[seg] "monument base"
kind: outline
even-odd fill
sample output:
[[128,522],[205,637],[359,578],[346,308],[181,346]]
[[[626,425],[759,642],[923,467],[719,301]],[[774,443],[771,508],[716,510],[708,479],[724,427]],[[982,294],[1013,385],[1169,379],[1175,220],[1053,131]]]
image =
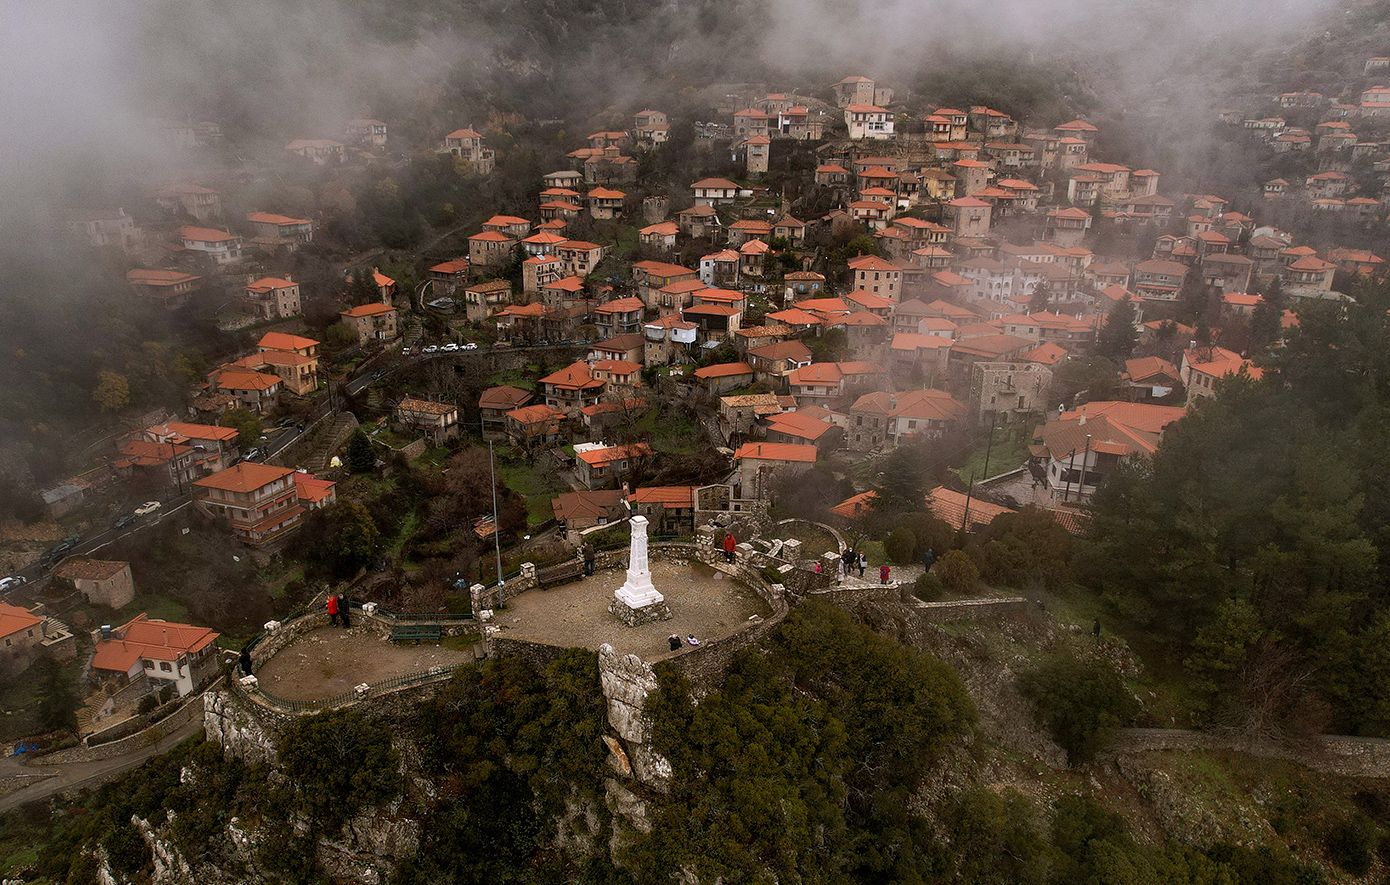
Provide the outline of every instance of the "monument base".
[[635,627],[659,621],[672,619],[673,615],[664,600],[659,598],[654,602],[636,607],[632,607],[622,600],[615,597],[610,604],[608,611],[618,617],[627,627]]

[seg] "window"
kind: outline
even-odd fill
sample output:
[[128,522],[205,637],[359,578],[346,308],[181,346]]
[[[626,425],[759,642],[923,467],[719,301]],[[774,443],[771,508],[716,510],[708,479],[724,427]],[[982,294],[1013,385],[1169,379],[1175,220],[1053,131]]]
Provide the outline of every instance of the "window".
[[154,664],[151,660],[147,659],[142,659],[142,664],[145,669],[150,670],[154,670]]

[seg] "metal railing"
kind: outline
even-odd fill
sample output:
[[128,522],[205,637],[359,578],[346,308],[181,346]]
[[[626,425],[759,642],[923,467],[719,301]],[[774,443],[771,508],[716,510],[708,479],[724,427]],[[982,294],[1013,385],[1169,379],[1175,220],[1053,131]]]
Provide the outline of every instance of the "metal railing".
[[356,688],[327,699],[305,700],[292,700],[281,698],[257,686],[252,692],[258,695],[270,704],[281,709],[296,713],[329,710],[359,702],[404,688],[444,681],[452,678],[455,668],[435,668],[390,678],[369,684],[360,690]]

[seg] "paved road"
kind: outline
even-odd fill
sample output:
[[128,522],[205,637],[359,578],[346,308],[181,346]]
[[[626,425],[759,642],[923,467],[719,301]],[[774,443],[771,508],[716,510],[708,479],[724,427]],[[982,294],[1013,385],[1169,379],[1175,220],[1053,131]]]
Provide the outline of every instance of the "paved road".
[[6,796],[0,797],[0,814],[30,802],[45,799],[59,793],[94,784],[110,776],[136,767],[176,746],[183,741],[201,732],[203,725],[201,718],[197,718],[163,739],[156,745],[141,746],[119,756],[100,761],[46,765],[25,763],[14,757],[0,758],[0,775],[12,775],[49,776]]

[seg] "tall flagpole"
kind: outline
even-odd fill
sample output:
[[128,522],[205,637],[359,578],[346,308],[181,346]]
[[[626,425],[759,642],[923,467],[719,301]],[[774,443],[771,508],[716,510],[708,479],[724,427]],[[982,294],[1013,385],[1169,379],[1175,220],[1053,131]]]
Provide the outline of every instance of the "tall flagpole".
[[495,463],[493,453],[493,444],[489,439],[489,453],[492,490],[494,525],[494,536],[496,552],[497,574],[497,580],[499,588],[504,584],[500,552],[500,528],[498,520],[495,474]]

